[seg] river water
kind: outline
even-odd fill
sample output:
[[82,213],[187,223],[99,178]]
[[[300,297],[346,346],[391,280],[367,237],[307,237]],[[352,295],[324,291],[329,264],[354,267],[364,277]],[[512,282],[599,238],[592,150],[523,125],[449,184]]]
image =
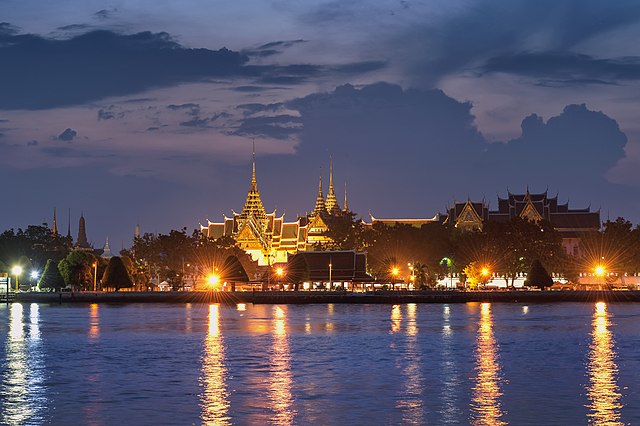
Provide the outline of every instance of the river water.
[[0,424],[109,425],[270,424],[331,425],[424,424],[531,425],[640,424],[640,306],[632,304],[522,304],[290,305],[173,305],[151,304],[113,305],[47,305],[17,304],[0,306]]

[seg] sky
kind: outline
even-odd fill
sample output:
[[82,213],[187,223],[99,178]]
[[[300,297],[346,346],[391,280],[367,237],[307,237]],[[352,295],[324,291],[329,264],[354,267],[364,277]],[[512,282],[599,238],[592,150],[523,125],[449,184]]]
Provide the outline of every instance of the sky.
[[65,234],[70,210],[72,234],[76,237],[80,213],[86,218],[88,238],[98,249],[108,236],[113,250],[129,246],[137,223],[143,232],[165,233],[185,226],[189,231],[241,210],[250,184],[252,140],[256,148],[258,184],[266,210],[284,213],[289,221],[313,209],[320,174],[328,181],[329,158],[333,158],[335,187],[341,202],[346,184],[350,208],[364,217],[431,217],[456,201],[484,199],[494,208],[499,194],[546,191],[576,208],[600,209],[602,220],[621,216],[640,224],[640,121],[637,114],[640,98],[640,5],[635,0],[552,0],[296,1],[289,0],[199,1],[0,0],[0,180],[3,194],[0,228],[6,229],[51,222],[55,206],[60,230]]

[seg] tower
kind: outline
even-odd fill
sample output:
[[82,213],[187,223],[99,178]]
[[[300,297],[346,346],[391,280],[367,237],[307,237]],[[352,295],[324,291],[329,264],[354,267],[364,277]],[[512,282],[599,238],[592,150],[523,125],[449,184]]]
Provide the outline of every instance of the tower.
[[140,230],[140,225],[138,224],[136,224],[134,237],[137,239],[138,237],[139,239],[141,235]]
[[106,241],[106,242],[103,248],[103,252],[101,256],[103,258],[108,259],[112,257],[113,257],[113,255],[110,248],[109,242],[109,238],[107,236]]
[[326,213],[326,206],[324,197],[323,192],[322,180],[322,176],[320,173],[319,182],[319,186],[318,193],[314,209],[312,213],[312,216],[323,215]]
[[266,220],[266,214],[260,195],[257,184],[255,153],[255,142],[253,143],[252,162],[252,172],[250,189],[248,192],[244,207],[241,213],[238,215],[238,219],[245,220],[253,216],[260,224]]
[[54,206],[53,216],[52,231],[52,235],[56,237],[58,236],[57,221],[56,213],[56,209]]
[[67,237],[69,240],[70,241],[72,240],[70,224],[71,220],[70,219],[70,207],[68,210],[68,226]]
[[346,212],[344,213],[349,212],[347,197],[347,184],[345,181],[344,190],[344,196],[343,211]]
[[86,232],[86,225],[85,220],[82,213],[81,214],[79,221],[79,225],[78,236],[77,240],[76,247],[82,249],[90,249],[91,247],[88,242]]
[[331,215],[335,215],[340,214],[340,207],[337,201],[337,197],[335,193],[333,182],[332,163],[332,158],[330,158],[329,186],[328,193],[326,199],[326,208],[327,212]]

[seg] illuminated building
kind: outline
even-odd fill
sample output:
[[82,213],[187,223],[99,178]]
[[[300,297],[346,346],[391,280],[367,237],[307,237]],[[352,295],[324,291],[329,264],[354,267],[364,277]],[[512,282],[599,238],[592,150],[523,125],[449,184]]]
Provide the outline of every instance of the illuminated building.
[[263,205],[257,183],[255,157],[255,151],[253,152],[251,182],[243,210],[239,213],[233,212],[232,217],[224,216],[224,222],[208,222],[206,226],[200,225],[201,232],[207,237],[215,239],[223,237],[230,237],[234,238],[239,247],[246,251],[261,266],[287,262],[289,255],[308,250],[312,250],[319,244],[326,244],[331,240],[325,235],[328,230],[331,216],[342,213],[338,204],[333,184],[332,163],[330,167],[330,183],[326,201],[322,187],[322,177],[320,177],[319,189],[314,210],[309,216],[297,218],[295,222],[286,222],[283,214],[278,217],[275,210],[271,213],[267,213]]
[[498,210],[492,210],[484,200],[480,202],[473,202],[469,200],[465,202],[457,202],[449,208],[445,223],[451,223],[457,228],[467,231],[481,230],[484,223],[491,221],[500,222],[506,222],[518,217],[534,222],[547,221],[561,234],[563,247],[568,254],[578,255],[581,234],[588,231],[597,231],[600,227],[600,212],[591,212],[589,207],[582,209],[570,209],[567,203],[562,204],[558,203],[558,196],[549,197],[547,191],[533,195],[528,190],[523,194],[515,194],[508,192],[507,198],[498,197]]

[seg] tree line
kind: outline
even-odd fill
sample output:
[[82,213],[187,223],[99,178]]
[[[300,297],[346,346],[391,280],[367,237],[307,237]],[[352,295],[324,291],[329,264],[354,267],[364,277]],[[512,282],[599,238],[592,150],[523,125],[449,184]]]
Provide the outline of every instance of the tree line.
[[[530,271],[535,261],[548,271],[576,282],[579,274],[592,272],[596,264],[602,264],[609,275],[640,273],[640,228],[624,218],[604,222],[601,230],[582,233],[578,256],[568,255],[563,249],[561,235],[550,223],[543,221],[535,223],[519,218],[506,222],[487,222],[480,231],[462,231],[448,224],[428,223],[418,228],[401,224],[390,226],[379,223],[365,225],[353,212],[330,218],[327,235],[333,242],[313,247],[317,250],[358,250],[367,252],[369,273],[378,280],[412,279],[420,287],[432,286],[440,279],[453,273],[468,277],[471,281],[482,282],[482,271],[486,269],[494,276],[502,278],[511,286],[517,277]],[[131,281],[131,286],[138,290],[145,290],[150,282],[159,283],[165,281],[176,290],[198,278],[215,272],[229,256],[236,256],[250,277],[255,277],[257,266],[232,238],[209,239],[196,230],[191,233],[183,228],[164,234],[146,233],[133,241],[131,248],[121,251],[119,258]],[[109,262],[94,252],[74,249],[70,238],[52,234],[46,223],[16,230],[10,229],[0,234],[0,273],[9,273],[13,265],[20,265],[25,272],[21,282],[29,282],[28,271],[34,270],[43,271],[47,263],[58,271],[64,286],[78,290],[92,290],[94,281],[102,283]]]

